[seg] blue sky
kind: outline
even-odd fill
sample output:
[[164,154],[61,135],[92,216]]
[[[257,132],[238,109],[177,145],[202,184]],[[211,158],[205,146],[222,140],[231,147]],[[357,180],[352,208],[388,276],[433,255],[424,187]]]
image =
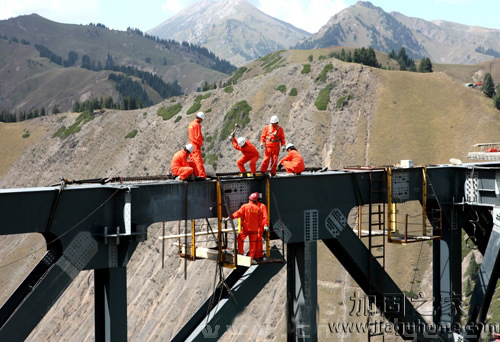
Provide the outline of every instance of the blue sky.
[[[0,20],[27,14],[36,13],[46,18],[57,22],[77,24],[100,23],[117,30],[124,30],[128,27],[137,28],[144,32],[148,31],[182,10],[199,1],[197,0],[123,0],[119,1],[101,0],[72,1],[60,0],[0,0]],[[440,19],[472,26],[480,26],[489,28],[500,29],[500,21],[497,16],[500,11],[500,0],[422,0],[418,1],[372,0],[371,3],[387,12],[396,11],[408,16],[431,20]],[[287,22],[312,33],[316,32],[334,15],[343,9],[354,4],[357,0],[247,0],[262,11],[272,16]]]

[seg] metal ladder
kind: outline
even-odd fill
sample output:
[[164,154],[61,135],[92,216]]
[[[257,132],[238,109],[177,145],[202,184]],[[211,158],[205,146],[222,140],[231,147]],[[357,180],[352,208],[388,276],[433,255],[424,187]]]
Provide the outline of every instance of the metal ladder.
[[[372,341],[372,338],[381,336],[383,342],[385,340],[385,336],[381,321],[377,321],[373,318],[378,314],[377,307],[383,307],[383,305],[375,305],[384,300],[383,295],[381,299],[376,294],[384,294],[385,288],[385,279],[383,275],[385,267],[385,252],[386,228],[385,219],[386,215],[385,210],[385,203],[373,203],[373,198],[376,193],[385,193],[387,188],[386,183],[387,183],[386,172],[375,173],[370,173],[369,192],[368,242],[368,247],[370,254],[374,258],[369,260],[369,276],[367,321],[368,325],[368,341]],[[374,235],[374,230],[382,231],[381,234]]]

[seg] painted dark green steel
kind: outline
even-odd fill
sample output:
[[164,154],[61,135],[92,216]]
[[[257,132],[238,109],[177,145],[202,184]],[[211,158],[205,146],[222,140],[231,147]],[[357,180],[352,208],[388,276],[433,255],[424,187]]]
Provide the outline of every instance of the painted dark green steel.
[[[42,233],[50,246],[59,250],[46,272],[34,271],[16,292],[16,298],[0,310],[0,336],[14,336],[11,340],[24,339],[81,270],[97,270],[98,284],[96,295],[96,339],[109,340],[121,340],[127,336],[126,305],[122,299],[126,297],[126,266],[138,244],[146,238],[148,225],[157,222],[216,217],[216,183],[212,181],[185,183],[169,181],[160,182],[72,186],[52,188],[18,189],[0,190],[0,235],[31,233]],[[369,203],[383,203],[388,201],[386,192],[369,191],[370,173],[385,173],[378,170],[346,171],[305,174],[293,177],[277,177],[271,179],[271,214],[270,221],[275,234],[282,235],[289,246],[323,240],[364,289],[369,283],[366,278],[369,258],[359,257],[368,253],[346,222],[351,208]],[[500,206],[500,164],[485,165],[437,166],[427,167],[427,201],[430,206],[441,209],[443,214],[443,240],[434,243],[434,320],[435,324],[460,322],[461,316],[450,307],[444,308],[439,302],[447,299],[460,306],[461,297],[461,229],[470,219],[475,207],[487,207]],[[418,200],[422,200],[422,168],[392,168],[393,184],[393,203]],[[244,201],[246,196],[239,187],[231,187],[232,183],[248,182],[243,192],[265,192],[265,179],[232,179],[223,181],[224,196],[231,200]],[[312,264],[298,268],[298,277],[288,280],[289,290],[296,293],[304,283],[301,279],[312,275],[305,270],[316,266]],[[419,320],[421,316],[405,302],[404,320],[412,322]],[[290,320],[289,332],[301,322],[316,324],[307,314],[300,314],[298,320]],[[307,289],[305,301],[311,308],[316,306],[315,290]],[[307,255],[295,252],[297,264],[302,264]],[[29,294],[25,290],[32,282],[37,284]],[[492,220],[483,220],[487,229],[491,230]],[[384,274],[386,285],[392,280]],[[487,303],[487,299],[481,300],[483,309]],[[487,244],[477,236],[477,243]],[[449,336],[441,336],[442,340],[450,340]],[[401,291],[395,287],[396,294],[401,295]],[[402,317],[395,314],[392,319]]]

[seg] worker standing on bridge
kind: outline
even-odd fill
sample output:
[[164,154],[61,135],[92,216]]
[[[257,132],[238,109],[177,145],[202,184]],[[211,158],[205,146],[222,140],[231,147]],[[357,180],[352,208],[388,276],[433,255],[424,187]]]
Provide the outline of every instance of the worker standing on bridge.
[[300,175],[305,169],[305,166],[303,158],[292,143],[288,143],[286,146],[286,151],[289,153],[284,157],[282,158],[278,166],[280,170],[283,166],[289,175],[294,174]]
[[283,128],[279,126],[279,118],[275,115],[271,117],[269,125],[266,125],[261,135],[260,142],[260,147],[265,149],[263,160],[260,168],[260,172],[263,173],[267,172],[269,162],[271,162],[271,167],[270,172],[271,176],[276,176],[276,169],[278,165],[278,158],[280,150],[280,143],[284,150],[285,142],[285,136]]
[[237,165],[242,176],[245,176],[247,171],[246,172],[245,163],[249,162],[250,171],[255,177],[256,171],[256,165],[257,161],[260,156],[259,152],[251,142],[247,139],[243,137],[235,138],[235,134],[234,131],[231,135],[231,141],[234,148],[242,152],[243,156],[236,161]]
[[238,254],[244,254],[244,242],[246,237],[249,236],[250,247],[247,255],[251,257],[252,260],[256,259],[260,259],[263,257],[262,244],[262,236],[260,233],[263,221],[263,216],[261,208],[258,203],[259,195],[258,193],[252,193],[249,197],[249,202],[244,204],[235,212],[230,217],[231,219],[240,218],[242,219],[242,228],[237,238],[238,248]]
[[201,124],[205,117],[205,113],[199,111],[196,115],[196,119],[191,122],[188,127],[188,137],[194,149],[191,154],[191,159],[194,163],[197,172],[194,174],[200,179],[206,179],[206,174],[201,150],[204,140],[201,127]]
[[192,144],[187,144],[184,148],[177,152],[174,156],[171,162],[171,170],[173,175],[176,176],[175,180],[183,180],[181,181],[190,180],[195,180],[196,171],[196,167],[192,161],[188,161],[188,158],[194,149]]

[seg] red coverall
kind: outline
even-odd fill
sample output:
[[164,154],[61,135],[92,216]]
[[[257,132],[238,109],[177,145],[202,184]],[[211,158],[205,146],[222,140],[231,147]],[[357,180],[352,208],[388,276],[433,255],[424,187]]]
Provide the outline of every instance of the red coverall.
[[188,127],[188,137],[190,141],[194,148],[193,152],[191,152],[190,160],[194,163],[197,171],[197,176],[201,177],[206,178],[206,174],[205,169],[201,151],[201,147],[203,144],[204,139],[203,138],[201,126],[197,118],[190,123]]
[[281,159],[280,163],[280,165],[281,163],[288,173],[294,173],[299,174],[305,170],[305,165],[302,157],[297,150],[290,150],[286,156]]
[[239,150],[244,154],[241,158],[237,160],[237,165],[241,173],[245,173],[246,171],[244,164],[250,161],[250,169],[251,173],[256,174],[256,163],[259,157],[259,153],[253,144],[247,139],[244,146],[242,147],[239,146],[236,138],[233,137],[232,144],[235,149]]
[[194,163],[188,160],[189,153],[186,150],[182,149],[175,154],[171,162],[171,171],[174,176],[180,176],[183,181],[190,176],[194,171],[195,177],[197,174],[196,169]]
[[265,127],[261,135],[260,141],[265,144],[265,148],[264,157],[260,168],[260,172],[263,173],[267,171],[270,160],[271,162],[271,169],[270,171],[271,175],[275,175],[278,164],[278,159],[280,144],[283,146],[285,145],[285,136],[283,128],[277,124],[274,128],[272,124],[265,125]]
[[231,217],[233,218],[242,218],[242,228],[237,238],[238,242],[238,253],[244,254],[244,241],[247,236],[249,236],[250,247],[247,255],[254,259],[263,257],[262,244],[262,236],[260,232],[263,220],[263,215],[260,206],[255,202],[250,201],[247,203],[242,205],[239,210],[233,213]]

